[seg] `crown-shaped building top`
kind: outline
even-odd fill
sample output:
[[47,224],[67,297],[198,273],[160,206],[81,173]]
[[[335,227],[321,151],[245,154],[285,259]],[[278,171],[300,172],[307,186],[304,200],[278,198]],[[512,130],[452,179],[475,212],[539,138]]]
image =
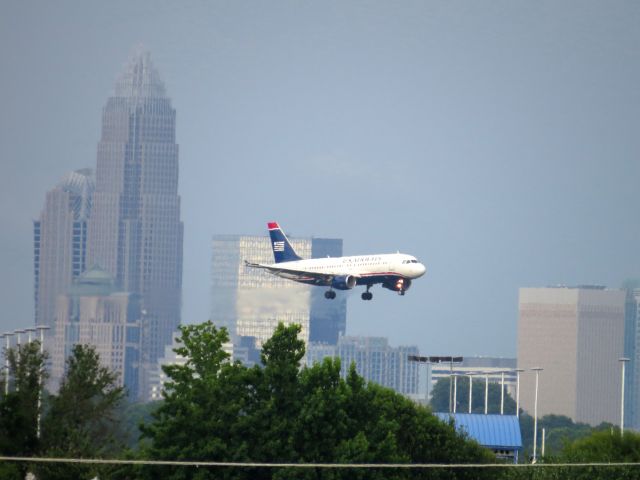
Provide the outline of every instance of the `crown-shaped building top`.
[[116,82],[115,91],[115,96],[119,97],[140,98],[158,98],[165,97],[165,87],[156,69],[151,61],[150,53],[142,47],[137,47],[131,56],[122,73]]

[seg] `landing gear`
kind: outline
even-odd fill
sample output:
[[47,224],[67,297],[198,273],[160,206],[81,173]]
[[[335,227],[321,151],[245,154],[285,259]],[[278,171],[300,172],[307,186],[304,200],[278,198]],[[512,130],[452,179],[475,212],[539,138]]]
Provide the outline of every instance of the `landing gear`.
[[372,299],[373,295],[369,290],[371,287],[371,285],[367,285],[366,290],[366,291],[362,293],[361,298],[366,301]]
[[335,299],[336,296],[336,292],[332,290],[329,290],[325,292],[324,295],[326,299]]

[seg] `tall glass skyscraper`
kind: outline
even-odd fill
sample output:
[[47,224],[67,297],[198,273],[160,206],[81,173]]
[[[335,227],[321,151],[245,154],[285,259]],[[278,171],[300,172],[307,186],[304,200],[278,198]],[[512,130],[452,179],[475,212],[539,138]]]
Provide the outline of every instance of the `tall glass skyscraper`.
[[48,337],[53,335],[57,296],[66,293],[71,284],[86,268],[87,223],[92,207],[92,198],[95,186],[92,172],[89,168],[68,173],[55,188],[47,192],[44,207],[38,220],[34,221],[34,277],[35,325],[47,325],[52,329],[47,333]]
[[[320,342],[335,344],[339,336],[345,332],[346,322],[346,292],[339,292],[336,299],[328,300],[323,297],[324,289],[301,284],[275,276],[258,269],[245,267],[244,260],[262,263],[274,263],[270,239],[266,236],[218,235],[212,238],[212,302],[211,319],[218,326],[227,328],[234,342],[238,343],[241,337],[254,337],[258,347],[270,337],[279,322],[301,324],[304,342]],[[306,258],[342,255],[342,239],[290,238],[291,244],[299,255]]]
[[172,342],[172,333],[180,322],[181,301],[183,225],[180,219],[180,198],[178,194],[178,146],[175,141],[175,127],[176,113],[148,53],[139,52],[134,54],[117,81],[114,95],[108,99],[102,115],[102,131],[97,154],[96,185],[92,214],[89,221],[87,259],[87,265],[101,267],[114,277],[117,288],[140,297],[141,342],[142,367],[154,364],[164,351],[164,346]]

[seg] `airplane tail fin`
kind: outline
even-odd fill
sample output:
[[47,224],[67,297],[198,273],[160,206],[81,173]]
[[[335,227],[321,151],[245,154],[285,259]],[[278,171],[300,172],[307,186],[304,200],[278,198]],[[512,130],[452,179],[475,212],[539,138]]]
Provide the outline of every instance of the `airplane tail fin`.
[[278,263],[303,259],[297,255],[286,236],[279,226],[277,222],[268,222],[268,228],[271,239],[275,262]]

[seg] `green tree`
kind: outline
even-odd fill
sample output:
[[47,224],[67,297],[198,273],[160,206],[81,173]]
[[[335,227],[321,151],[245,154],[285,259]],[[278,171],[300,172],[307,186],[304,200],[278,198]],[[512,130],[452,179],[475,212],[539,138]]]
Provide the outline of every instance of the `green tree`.
[[[574,423],[572,419],[563,415],[548,414],[538,419],[538,451],[541,455],[540,448],[542,441],[542,431],[544,428],[545,434],[545,456],[553,457],[560,454],[564,446],[578,439],[586,437],[597,431],[610,431],[612,425],[608,423],[602,423],[595,428],[585,423]],[[534,418],[524,411],[520,416],[520,423],[523,446],[523,458],[527,458],[532,453],[533,447],[533,436]]]
[[[442,422],[428,411],[391,390],[364,381],[351,365],[346,381],[340,377],[340,361],[330,359],[309,368],[300,368],[300,362],[304,355],[304,343],[299,339],[300,327],[279,325],[271,338],[262,346],[262,364],[249,369],[229,362],[221,346],[227,341],[227,333],[209,323],[182,327],[181,347],[176,351],[187,359],[186,364],[164,368],[170,379],[164,401],[153,416],[154,421],[142,427],[143,436],[149,443],[141,452],[147,458],[223,461],[352,463],[425,462],[485,462],[496,461],[491,453],[456,432],[452,425]],[[243,469],[164,468],[139,470],[137,475],[149,478],[192,479],[223,478],[280,479],[423,478],[424,472],[375,470]],[[468,478],[466,472],[428,473],[435,478]]]
[[295,450],[291,441],[290,433],[293,429],[301,407],[301,401],[299,381],[300,362],[305,353],[304,342],[297,337],[302,329],[299,325],[284,326],[281,322],[275,330],[271,338],[264,343],[261,354],[262,368],[261,384],[258,391],[260,395],[260,409],[255,412],[260,441],[256,453],[258,458],[274,461],[293,461],[295,457]]
[[[437,412],[448,412],[450,404],[453,405],[453,386],[450,382],[450,378],[446,377],[438,380],[434,386],[432,393],[432,398],[430,404],[433,410]],[[456,381],[456,393],[457,399],[456,408],[456,412],[467,413],[469,405],[469,376],[459,376]],[[474,379],[472,390],[472,413],[484,413],[485,403],[485,379]],[[500,383],[490,382],[488,390],[488,413],[500,413],[501,399],[501,387]],[[516,403],[508,393],[505,386],[504,397],[504,414],[516,415]]]
[[[120,410],[124,397],[124,389],[117,386],[117,378],[115,373],[100,365],[99,356],[92,345],[75,345],[67,362],[66,373],[61,383],[58,395],[51,397],[49,410],[43,423],[43,451],[46,456],[80,458],[106,458],[113,457],[121,452],[123,447],[123,434],[120,423]],[[38,477],[50,479],[81,478],[91,478],[98,475],[102,478],[108,478],[111,468],[92,465],[63,464],[65,465],[45,465],[38,468]]]
[[[248,382],[251,377],[247,369],[238,363],[229,363],[229,356],[223,349],[223,345],[229,341],[226,329],[217,329],[210,321],[202,324],[181,326],[180,347],[175,351],[187,360],[184,365],[171,365],[162,367],[170,380],[165,386],[165,399],[152,415],[154,422],[141,425],[143,439],[149,443],[142,448],[142,455],[154,459],[228,461],[242,461],[247,459],[247,451],[251,442],[255,440],[242,417],[247,415],[249,391]],[[156,469],[143,469],[139,473],[149,478],[191,479],[222,478],[230,472],[214,472],[206,469],[160,468]]]
[[[5,396],[4,383],[0,396],[0,454],[11,456],[33,456],[39,451],[39,441],[37,436],[39,395],[42,395],[42,386],[48,376],[44,368],[47,353],[41,353],[39,340],[8,349],[4,353],[9,362],[9,368],[10,392]],[[14,478],[24,478],[27,469],[26,465],[5,465],[0,466],[0,478],[12,478],[12,475],[18,475]]]

